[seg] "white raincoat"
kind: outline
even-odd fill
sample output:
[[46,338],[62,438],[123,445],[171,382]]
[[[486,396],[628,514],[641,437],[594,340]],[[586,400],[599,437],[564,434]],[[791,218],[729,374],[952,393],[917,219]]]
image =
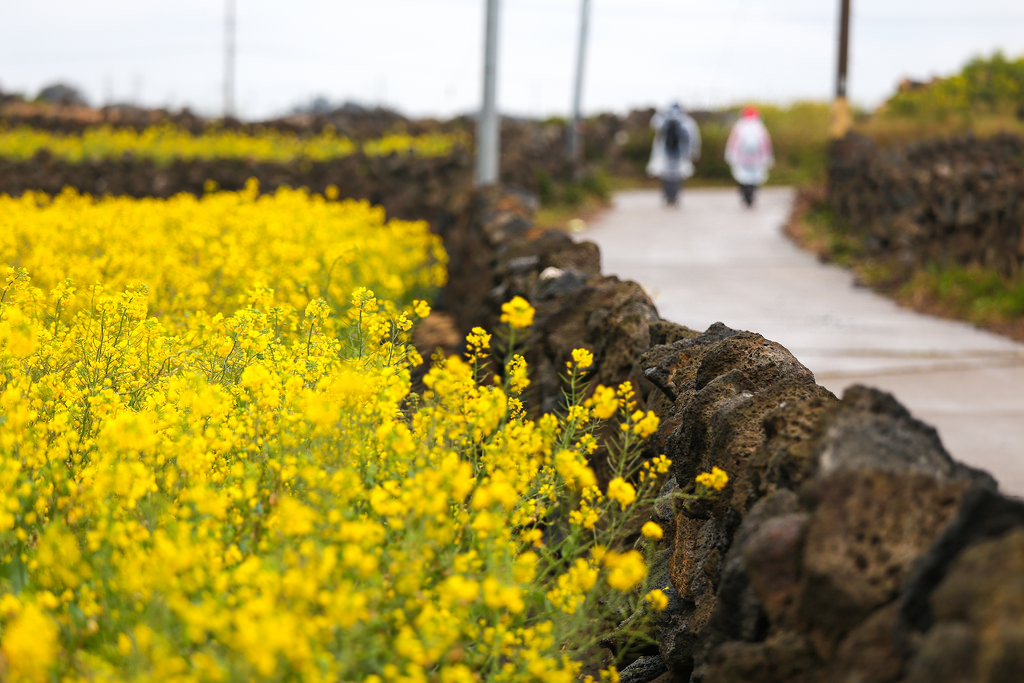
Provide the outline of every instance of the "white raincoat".
[[[646,171],[649,176],[662,178],[668,180],[690,178],[694,173],[694,161],[699,160],[701,147],[701,140],[698,126],[692,117],[685,113],[679,105],[673,105],[665,112],[658,112],[652,117],[651,124],[656,132],[648,165]],[[688,148],[681,157],[673,159],[667,154],[662,131],[663,125],[668,119],[673,117],[679,119],[688,133],[689,141]]]
[[774,164],[773,148],[768,131],[755,111],[748,110],[732,129],[727,141],[725,151],[725,160],[730,166],[733,177],[741,185],[762,185],[767,179],[769,170]]

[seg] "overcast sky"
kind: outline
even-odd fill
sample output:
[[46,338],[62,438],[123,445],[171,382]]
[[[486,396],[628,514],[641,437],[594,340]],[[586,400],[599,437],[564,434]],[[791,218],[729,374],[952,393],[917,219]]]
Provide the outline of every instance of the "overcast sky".
[[[244,119],[269,118],[321,94],[331,100],[387,105],[411,116],[449,117],[477,109],[481,98],[485,0],[236,0],[236,109]],[[591,0],[582,102],[585,113],[624,112],[677,99],[692,108],[759,101],[784,104],[801,99],[829,100],[835,89],[839,0]],[[33,96],[45,85],[59,81],[77,86],[94,105],[127,102],[177,109],[186,106],[206,115],[221,114],[224,102],[225,0],[5,0],[0,7],[0,90]],[[855,104],[874,106],[891,94],[901,77],[924,78],[956,72],[972,56],[989,56],[999,48],[1009,57],[1024,56],[1024,2],[1019,0],[852,0],[848,95]],[[504,113],[540,116],[570,112],[582,0],[500,0],[498,107]]]

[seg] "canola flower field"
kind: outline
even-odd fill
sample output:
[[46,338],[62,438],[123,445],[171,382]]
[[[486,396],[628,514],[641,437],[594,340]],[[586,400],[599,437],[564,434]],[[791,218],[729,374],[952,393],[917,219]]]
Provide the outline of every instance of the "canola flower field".
[[[411,370],[424,361],[409,342],[409,332],[446,276],[443,246],[423,222],[387,221],[380,208],[292,189],[260,196],[253,182],[243,191],[155,200],[93,198],[77,194],[0,196],[0,258],[5,274],[0,293],[0,680],[13,681],[568,681],[578,679],[600,615],[649,614],[666,606],[666,595],[648,582],[642,554],[611,543],[630,515],[653,496],[670,463],[663,457],[631,466],[640,443],[657,429],[657,417],[637,409],[630,385],[585,390],[591,352],[579,348],[566,366],[567,409],[564,414],[528,420],[520,396],[530,380],[515,337],[532,324],[533,308],[519,297],[505,304],[502,331],[472,330],[466,356],[431,359],[422,396],[412,393]],[[617,476],[602,491],[587,461],[598,447],[597,429],[610,420],[620,426],[606,447]],[[714,471],[693,485],[699,496],[725,486],[726,474]],[[489,357],[495,333],[511,351],[496,364]],[[649,521],[642,534],[656,544],[663,530]],[[593,675],[617,681],[614,666]]]
[[75,163],[92,160],[117,159],[127,154],[167,164],[174,160],[206,160],[224,158],[242,158],[263,161],[287,162],[297,159],[321,161],[345,157],[360,151],[368,156],[384,156],[394,153],[430,157],[449,156],[457,146],[467,144],[466,136],[453,133],[431,133],[413,135],[397,132],[364,141],[355,141],[329,128],[316,135],[305,136],[267,128],[252,134],[233,130],[215,128],[196,135],[170,124],[149,126],[141,131],[107,125],[88,128],[80,135],[60,135],[22,125],[12,127],[0,125],[0,148],[4,157],[16,160],[27,160],[44,150],[55,157]]

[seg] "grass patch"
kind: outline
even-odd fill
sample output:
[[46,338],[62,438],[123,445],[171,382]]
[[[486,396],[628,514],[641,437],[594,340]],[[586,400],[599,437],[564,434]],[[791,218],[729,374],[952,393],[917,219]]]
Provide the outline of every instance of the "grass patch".
[[611,199],[587,194],[575,203],[568,203],[562,202],[549,205],[542,204],[535,217],[534,222],[538,228],[547,229],[553,228],[571,231],[574,220],[588,221],[611,206]]
[[852,268],[857,266],[858,262],[867,262],[863,257],[863,249],[857,240],[839,228],[839,221],[826,200],[824,185],[819,184],[799,188],[790,217],[784,229],[786,234],[805,250],[814,254],[821,260]]
[[579,219],[585,221],[611,206],[611,196],[613,191],[625,188],[625,179],[613,179],[601,169],[595,169],[585,173],[577,180],[566,182],[555,181],[545,172],[541,170],[537,172],[540,206],[535,219],[535,224],[541,228],[552,228],[570,230],[572,221]]
[[926,308],[946,316],[965,320],[984,327],[1003,326],[1014,323],[1024,316],[1024,278],[1007,279],[994,271],[975,267],[931,264],[926,268],[917,270],[899,290],[899,298],[912,304],[917,308]]

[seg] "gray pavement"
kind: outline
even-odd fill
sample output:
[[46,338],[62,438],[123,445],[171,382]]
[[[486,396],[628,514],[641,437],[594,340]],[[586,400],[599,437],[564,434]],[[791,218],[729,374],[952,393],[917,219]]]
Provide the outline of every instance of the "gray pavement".
[[889,391],[919,419],[935,427],[952,457],[993,473],[1005,493],[1024,497],[1024,345],[966,324],[942,320],[907,310],[855,283],[850,272],[824,263],[799,249],[780,232],[794,197],[789,188],[763,188],[753,209],[743,208],[736,189],[684,190],[680,208],[663,207],[657,191],[635,190],[616,194],[613,208],[592,222],[578,237],[596,242],[602,251],[602,272],[641,283],[652,297],[662,318],[702,331],[718,320],[733,328],[756,332],[786,347],[815,374],[817,382],[839,396],[851,384],[863,384]]

